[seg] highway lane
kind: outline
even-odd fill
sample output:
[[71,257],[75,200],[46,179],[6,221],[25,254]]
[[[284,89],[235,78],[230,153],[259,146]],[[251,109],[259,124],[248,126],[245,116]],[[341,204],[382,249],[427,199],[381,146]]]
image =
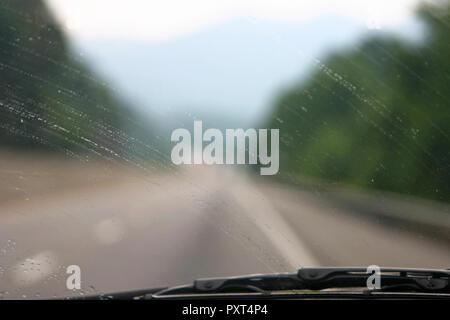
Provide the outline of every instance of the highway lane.
[[[4,298],[27,298],[96,293],[185,283],[201,277],[267,272],[294,271],[299,262],[311,266],[318,262],[301,249],[301,244],[294,237],[290,239],[270,237],[258,220],[257,212],[241,206],[245,199],[236,200],[230,191],[239,180],[235,174],[230,177],[228,172],[193,169],[149,179],[138,179],[97,189],[89,188],[44,198],[35,201],[8,203],[1,208],[0,223],[0,246],[4,251],[0,258],[3,270],[0,280],[1,290]],[[69,292],[65,287],[66,267],[73,264],[81,266],[83,292]],[[289,248],[289,242],[298,243],[299,251],[289,255],[281,248]],[[282,233],[288,228],[282,221],[276,223]]]
[[[450,267],[450,250],[448,242],[427,233],[409,229],[409,225],[391,225],[390,221],[342,206],[330,200],[326,199],[326,195],[318,194],[300,190],[281,184],[273,185],[269,184],[262,186],[266,194],[270,194],[274,208],[295,231],[301,241],[306,244],[308,249],[315,254],[321,265],[332,266],[367,266],[373,264],[381,266],[421,268],[442,268],[446,269]],[[422,214],[428,214],[425,210]]]
[[[253,273],[294,271],[300,266],[329,265],[367,265],[372,264],[413,267],[449,267],[450,255],[446,244],[349,215],[329,202],[283,185],[256,181],[243,172],[219,167],[192,167],[178,172],[134,178],[104,185],[79,188],[75,191],[50,194],[28,201],[7,202],[0,206],[0,290],[2,298],[33,298],[100,293],[187,283],[199,277],[223,276]],[[82,290],[72,292],[66,289],[66,267],[73,264],[81,267]]]

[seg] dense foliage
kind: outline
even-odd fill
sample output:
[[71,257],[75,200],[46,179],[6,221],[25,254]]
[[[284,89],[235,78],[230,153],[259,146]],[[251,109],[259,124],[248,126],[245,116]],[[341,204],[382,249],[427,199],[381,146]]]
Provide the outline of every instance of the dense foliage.
[[130,161],[137,157],[137,151],[150,153],[152,152],[131,133],[135,133],[141,137],[150,137],[148,128],[143,128],[138,116],[134,114],[129,107],[84,64],[79,62],[68,45],[64,33],[41,0],[3,0],[0,5],[0,145],[61,152],[73,157],[99,156]]
[[371,37],[356,47],[330,56],[322,62],[317,61],[315,70],[308,79],[284,92],[277,102],[268,124],[272,128],[280,128],[280,172],[294,178],[306,177],[367,188],[372,188],[414,195],[446,201],[450,200],[450,20],[449,6],[432,7],[426,6],[419,9],[418,14],[425,23],[427,32],[423,44],[414,44],[390,37]]

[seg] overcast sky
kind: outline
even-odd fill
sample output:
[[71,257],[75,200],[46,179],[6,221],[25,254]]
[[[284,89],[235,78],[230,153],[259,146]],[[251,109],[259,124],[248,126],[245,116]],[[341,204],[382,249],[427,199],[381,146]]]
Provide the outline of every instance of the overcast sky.
[[305,1],[297,0],[156,0],[46,0],[57,14],[60,21],[70,30],[71,34],[80,37],[132,37],[150,40],[161,40],[201,30],[215,24],[238,17],[244,17],[284,21],[304,21],[312,19],[320,15],[335,14],[346,16],[370,25],[375,22],[386,27],[403,23],[411,17],[412,10],[418,1],[414,0],[311,0]]
[[208,114],[219,117],[235,117],[241,120],[254,121],[270,108],[279,92],[306,74],[313,64],[313,60],[323,58],[324,54],[336,48],[352,45],[368,32],[400,32],[404,36],[417,35],[417,21],[412,17],[417,0],[398,0],[392,1],[378,0],[344,0],[340,1],[322,0],[299,1],[291,0],[162,0],[47,0],[66,32],[71,38],[77,51],[124,96],[150,114],[159,114],[167,118],[173,118],[171,112],[187,114]]

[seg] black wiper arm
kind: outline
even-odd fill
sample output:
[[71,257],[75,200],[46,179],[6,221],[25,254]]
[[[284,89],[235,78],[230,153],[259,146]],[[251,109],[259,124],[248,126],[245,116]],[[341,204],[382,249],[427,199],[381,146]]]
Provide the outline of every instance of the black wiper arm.
[[[261,274],[236,277],[201,279],[195,281],[193,285],[188,285],[170,288],[156,293],[153,297],[172,295],[195,294],[232,293],[254,293],[269,294],[274,291],[301,290],[318,290],[338,288],[367,288],[367,278],[372,275],[366,272],[366,268],[300,268],[297,273]],[[375,291],[388,292],[398,291],[405,292],[436,293],[450,293],[450,270],[421,269],[380,268],[381,289]]]
[[[450,270],[426,269],[385,268],[380,268],[380,280],[381,288],[375,291],[400,291],[429,293],[450,293]],[[367,273],[367,269],[363,268],[303,268],[298,270],[298,276],[304,283],[308,285],[309,289],[316,290],[331,288],[356,287],[367,287],[367,278],[373,274]]]

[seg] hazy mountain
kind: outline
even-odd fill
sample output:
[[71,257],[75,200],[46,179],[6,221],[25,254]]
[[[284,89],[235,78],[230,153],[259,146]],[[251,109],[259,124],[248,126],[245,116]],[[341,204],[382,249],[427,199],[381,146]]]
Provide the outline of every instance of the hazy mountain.
[[[266,21],[234,20],[210,27],[204,30],[158,43],[125,39],[79,39],[76,44],[77,51],[87,57],[97,69],[108,77],[121,93],[132,99],[143,109],[163,119],[170,121],[176,118],[190,119],[188,113],[202,119],[216,119],[216,126],[220,119],[243,126],[254,125],[265,112],[274,99],[280,88],[296,79],[305,75],[312,65],[312,59],[319,58],[331,48],[347,46],[357,41],[358,37],[367,33],[367,27],[352,20],[341,17],[321,17],[307,23]],[[407,33],[411,37],[418,36],[418,25],[411,25]]]

